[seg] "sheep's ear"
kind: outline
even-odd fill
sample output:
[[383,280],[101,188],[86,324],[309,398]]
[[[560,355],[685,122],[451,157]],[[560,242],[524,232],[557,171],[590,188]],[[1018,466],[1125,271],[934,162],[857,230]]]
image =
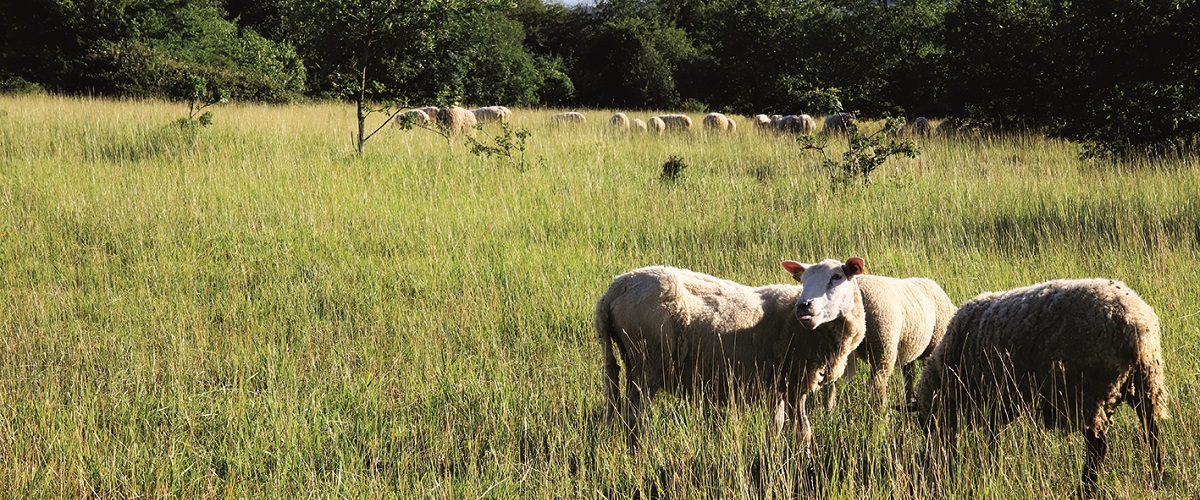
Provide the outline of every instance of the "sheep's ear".
[[860,257],[852,257],[848,259],[843,267],[843,272],[848,276],[854,276],[866,272],[865,263]]
[[783,268],[792,275],[795,280],[800,281],[800,277],[808,266],[791,260],[786,260],[782,262]]

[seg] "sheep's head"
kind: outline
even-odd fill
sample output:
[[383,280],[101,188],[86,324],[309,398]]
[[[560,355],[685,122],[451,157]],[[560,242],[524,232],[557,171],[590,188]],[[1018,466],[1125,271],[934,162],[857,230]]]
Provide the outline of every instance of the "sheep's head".
[[795,306],[795,315],[802,325],[810,329],[814,329],[823,324],[838,319],[855,308],[856,302],[857,285],[854,281],[854,277],[865,272],[865,264],[862,258],[852,257],[844,263],[830,259],[814,264],[807,265],[792,261],[784,261],[782,266],[803,284],[803,290]]

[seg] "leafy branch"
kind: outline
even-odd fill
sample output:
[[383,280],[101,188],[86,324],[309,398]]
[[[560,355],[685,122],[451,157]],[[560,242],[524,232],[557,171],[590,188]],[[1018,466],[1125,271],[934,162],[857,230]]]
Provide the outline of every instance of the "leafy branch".
[[871,174],[890,157],[899,155],[914,159],[921,153],[911,139],[894,140],[904,123],[903,119],[888,117],[882,129],[868,135],[861,133],[857,124],[849,124],[845,135],[849,149],[838,159],[831,158],[827,150],[830,135],[823,135],[815,137],[802,136],[798,138],[802,151],[818,151],[823,157],[822,166],[826,169],[835,187],[839,185],[849,187],[860,183],[864,185],[872,184]]
[[[528,138],[533,134],[526,128],[522,127],[514,131],[507,122],[501,122],[501,133],[490,138],[491,144],[481,142],[470,136],[466,137],[467,144],[470,148],[471,153],[477,156],[504,158],[510,163],[516,165],[519,171],[524,172],[527,167],[526,155]],[[475,128],[478,132],[483,130],[482,124],[478,124]]]

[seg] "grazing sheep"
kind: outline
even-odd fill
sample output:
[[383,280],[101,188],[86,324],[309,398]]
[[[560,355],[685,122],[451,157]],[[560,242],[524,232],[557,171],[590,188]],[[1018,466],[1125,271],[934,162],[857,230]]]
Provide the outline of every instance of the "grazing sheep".
[[646,122],[640,119],[631,119],[631,128],[632,128],[638,131],[643,131],[643,132],[648,130],[648,126]]
[[502,116],[502,121],[507,121],[511,120],[513,112],[508,108],[504,106],[493,106],[493,108],[499,110]]
[[753,117],[752,121],[754,129],[760,131],[770,130],[774,128],[771,121],[770,117],[764,114],[758,114]]
[[728,121],[727,124],[727,129],[726,127],[727,132],[732,133],[736,132],[737,128],[737,123],[733,116],[729,115],[725,115]]
[[582,113],[576,112],[566,112],[564,113],[559,113],[551,116],[552,122],[560,124],[577,123],[586,123],[586,118]]
[[782,120],[784,115],[778,114],[774,114],[776,115],[771,115],[770,118],[771,123],[774,128],[778,129],[778,123]]
[[431,120],[435,119],[438,115],[440,108],[433,106],[429,106],[427,107],[417,108],[417,110],[424,112]]
[[732,132],[735,125],[731,125],[732,121],[728,117],[723,114],[714,112],[706,115],[702,120],[702,125],[704,129],[714,131],[725,132],[727,131]]
[[825,119],[823,133],[830,134],[844,134],[848,133],[850,127],[857,124],[856,117],[851,113],[842,112],[830,116]]
[[914,119],[911,125],[910,130],[913,135],[921,137],[926,137],[930,136],[932,129],[931,125],[928,119],[922,116]]
[[[863,302],[854,278],[863,269],[862,259],[852,258],[845,264],[832,260],[809,266],[786,260],[784,267],[804,286],[786,285],[748,286],[683,269],[658,266],[638,269],[616,277],[597,302],[594,322],[603,353],[606,421],[623,412],[631,447],[635,447],[642,432],[643,404],[661,390],[684,395],[702,394],[715,404],[752,400],[765,395],[774,396],[773,422],[777,431],[786,423],[790,406],[797,438],[805,445],[812,436],[805,410],[805,396],[822,384],[829,384],[842,376],[847,358],[866,334]],[[626,373],[625,402],[620,403],[620,369],[613,351],[614,343],[620,352]]]
[[647,123],[649,130],[661,134],[666,130],[666,125],[664,121],[661,117],[655,116],[648,119]]
[[[867,324],[866,337],[849,362],[855,364],[859,358],[872,366],[869,385],[872,402],[881,407],[886,404],[888,380],[897,367],[901,367],[905,381],[905,403],[914,396],[916,361],[927,358],[944,335],[949,322],[956,311],[954,303],[937,283],[927,278],[897,278],[864,274],[856,278],[862,292]],[[835,400],[835,386],[831,383],[826,389],[825,408],[832,408]]]
[[392,121],[392,126],[397,127],[401,125],[401,123],[410,117],[414,125],[428,125],[433,121],[427,113],[419,109],[411,109],[395,116]]
[[805,135],[812,135],[816,130],[816,124],[814,119],[805,113],[800,115],[790,115],[784,116],[777,122],[776,126],[780,131],[800,134]]
[[658,118],[662,120],[667,130],[675,130],[686,131],[691,129],[693,122],[691,118],[685,115],[679,114],[669,114],[665,115],[659,115]]
[[624,113],[620,112],[616,113],[610,118],[609,123],[612,126],[623,130],[627,130],[630,128],[631,122],[628,116]]
[[497,123],[505,121],[511,116],[511,111],[507,111],[507,108],[503,108],[499,106],[491,106],[474,109],[472,111],[478,123]]
[[477,120],[473,112],[457,106],[446,108],[439,109],[437,116],[438,122],[451,134],[457,134],[470,132],[477,125]]
[[939,438],[953,451],[957,429],[974,425],[999,427],[1015,419],[1023,411],[1032,412],[1048,428],[1083,431],[1087,455],[1082,472],[1082,493],[1090,498],[1107,453],[1107,432],[1113,412],[1121,402],[1128,402],[1142,421],[1156,474],[1161,475],[1162,463],[1157,419],[1167,417],[1159,322],[1154,310],[1123,282],[1104,279],[1050,281],[1004,292],[982,293],[962,306],[951,321],[945,336],[928,359],[918,387],[918,400],[908,408],[917,411],[927,433]]

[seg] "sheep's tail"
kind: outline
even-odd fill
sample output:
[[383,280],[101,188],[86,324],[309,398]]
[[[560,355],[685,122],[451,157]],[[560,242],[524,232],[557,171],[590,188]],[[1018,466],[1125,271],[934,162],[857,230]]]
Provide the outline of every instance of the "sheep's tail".
[[1157,474],[1161,476],[1162,468],[1161,441],[1158,420],[1169,418],[1167,407],[1167,394],[1163,369],[1159,331],[1156,323],[1151,328],[1139,335],[1138,342],[1138,359],[1129,386],[1127,397],[1142,423],[1144,436],[1150,448],[1150,458]]
[[620,391],[619,387],[620,371],[613,349],[613,344],[621,342],[613,330],[609,294],[605,293],[598,301],[596,306],[594,324],[602,351],[603,361],[603,371],[602,375],[605,398],[606,400],[602,418],[606,421],[612,421],[620,412]]

